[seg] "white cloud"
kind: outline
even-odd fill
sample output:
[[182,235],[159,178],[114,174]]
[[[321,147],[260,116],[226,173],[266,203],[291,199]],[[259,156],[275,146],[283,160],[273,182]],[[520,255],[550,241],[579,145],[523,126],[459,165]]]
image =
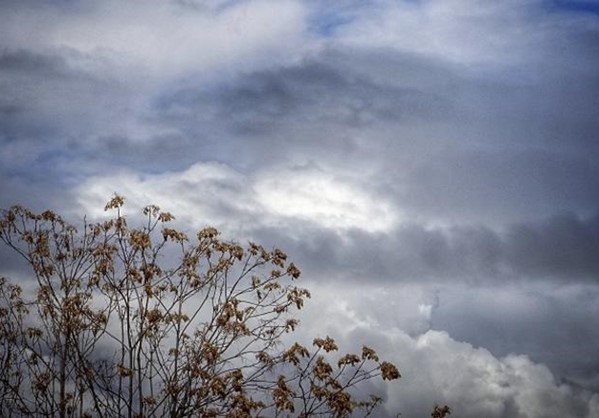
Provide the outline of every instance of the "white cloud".
[[[396,360],[403,365],[404,377],[409,384],[411,393],[429,390],[441,397],[439,401],[451,404],[456,414],[463,417],[483,416],[488,417],[592,417],[591,410],[599,395],[578,391],[567,385],[557,383],[547,367],[533,362],[528,357],[521,355],[511,355],[501,358],[497,358],[484,348],[477,348],[467,343],[455,341],[446,332],[429,331],[422,335],[410,340],[398,335],[391,337],[393,345],[400,355]],[[401,388],[397,388],[396,404],[399,409],[404,402],[410,403],[407,394],[403,393]]]
[[438,301],[436,289],[414,285],[400,285],[374,286],[369,282],[353,283],[351,287],[333,285],[319,280],[307,284],[313,295],[300,317],[302,323],[296,336],[301,340],[310,341],[315,329],[322,336],[329,334],[338,341],[342,352],[356,350],[364,344],[374,347],[382,358],[397,364],[403,377],[400,381],[377,386],[378,393],[384,393],[388,399],[385,406],[388,416],[394,416],[398,412],[407,417],[428,416],[434,403],[448,403],[456,416],[465,417],[511,418],[570,417],[593,418],[598,412],[599,394],[578,389],[568,384],[559,383],[547,366],[518,353],[498,356],[484,348],[454,339],[448,332],[430,329],[429,320],[422,314],[437,308]]
[[336,229],[358,228],[370,232],[391,230],[397,220],[397,213],[390,203],[383,198],[378,197],[356,184],[355,180],[337,176],[329,172],[309,169],[307,170],[285,170],[273,173],[269,172],[257,181],[255,188],[258,200],[271,212],[279,216],[310,221],[322,227]]
[[463,64],[508,66],[530,57],[532,53],[538,54],[539,50],[551,45],[552,41],[558,40],[555,34],[566,28],[570,24],[584,23],[582,19],[571,16],[560,16],[557,20],[543,11],[539,0],[512,0],[499,2],[491,0],[466,1],[462,0],[384,1],[375,2],[377,6],[356,15],[353,22],[342,27],[338,34],[339,39],[350,44],[368,47],[385,47],[432,56]]
[[384,230],[392,227],[396,219],[393,209],[389,203],[362,189],[354,179],[337,178],[323,170],[282,171],[276,167],[266,170],[255,176],[246,176],[223,164],[213,163],[197,163],[183,171],[141,175],[127,170],[113,175],[91,177],[76,190],[76,199],[83,211],[93,217],[101,216],[105,202],[115,193],[125,196],[135,211],[148,204],[156,204],[174,214],[188,227],[197,228],[210,223],[228,232],[244,235],[256,227],[265,226],[285,226],[288,222],[301,221],[321,227],[342,231],[348,228],[355,228],[370,232]]
[[210,224],[230,232],[238,232],[248,220],[246,216],[250,216],[258,209],[251,195],[250,187],[242,176],[225,165],[214,163],[199,163],[182,172],[170,172],[153,175],[142,175],[127,171],[107,176],[98,176],[89,179],[76,190],[76,199],[83,211],[92,217],[102,217],[104,204],[116,192],[127,199],[126,214],[138,213],[141,208],[149,204],[155,204],[174,214],[184,228],[200,228]]
[[[421,334],[430,329],[430,317],[421,311],[423,306],[432,311],[437,303],[437,295],[435,289],[412,284],[405,284],[397,285],[393,284],[381,285],[349,276],[348,272],[344,272],[348,275],[345,279],[351,282],[351,286],[342,286],[340,282],[328,282],[325,277],[309,277],[304,285],[308,287],[312,293],[312,300],[307,305],[304,315],[308,318],[326,318],[319,328],[319,332],[336,334],[340,329],[349,332],[361,329],[374,329],[379,330],[400,328],[403,332],[413,336]],[[310,330],[315,328],[307,326]]]
[[429,304],[424,304],[424,303],[418,305],[418,311],[428,320],[430,320],[432,312],[433,305]]
[[[17,48],[39,50],[70,51],[71,64],[77,66],[101,66],[105,76],[107,71],[137,83],[149,78],[183,76],[192,72],[247,70],[257,63],[272,64],[277,57],[284,60],[292,58],[301,48],[301,39],[304,28],[304,10],[299,2],[291,0],[273,2],[266,0],[242,1],[216,10],[199,7],[184,7],[178,2],[108,1],[72,8],[66,7],[17,8],[0,19],[4,40],[2,44]],[[72,52],[77,52],[79,59],[75,61]]]

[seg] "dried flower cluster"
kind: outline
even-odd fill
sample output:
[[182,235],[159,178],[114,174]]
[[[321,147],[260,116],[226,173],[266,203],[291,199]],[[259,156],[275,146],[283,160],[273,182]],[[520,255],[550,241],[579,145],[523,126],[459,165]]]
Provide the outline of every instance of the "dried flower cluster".
[[363,381],[378,377],[388,381],[401,377],[395,365],[380,361],[374,349],[363,347],[361,355],[351,353],[332,358],[339,349],[333,338],[315,339],[311,348],[296,344],[282,349],[281,337],[299,326],[292,312],[301,309],[311,293],[293,284],[301,272],[280,249],[270,251],[252,242],[246,247],[220,239],[216,228],[199,230],[193,243],[186,234],[166,226],[175,217],[154,205],[144,208],[144,226],[132,229],[121,212],[125,199],[116,195],[104,208],[115,215],[105,222],[83,225],[79,231],[51,211],[37,214],[18,206],[5,211],[0,221],[0,239],[24,258],[32,268],[37,287],[35,292],[24,292],[20,287],[0,278],[0,416],[117,417],[238,417],[313,416],[348,417],[356,414],[369,415],[382,399],[376,396],[357,400],[355,388]]
[[445,418],[446,416],[451,414],[451,410],[449,406],[445,405],[441,407],[437,405],[435,405],[431,415],[432,418]]

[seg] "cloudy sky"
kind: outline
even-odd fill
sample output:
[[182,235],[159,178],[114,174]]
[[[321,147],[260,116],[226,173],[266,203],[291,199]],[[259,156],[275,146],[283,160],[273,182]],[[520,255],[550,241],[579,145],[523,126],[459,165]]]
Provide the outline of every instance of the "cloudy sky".
[[[449,403],[459,417],[599,417],[599,3],[593,0],[105,0],[1,0],[0,5],[0,208],[20,203],[36,209],[52,208],[71,217],[100,216],[105,202],[117,191],[128,199],[131,210],[152,202],[173,213],[187,230],[211,224],[236,240],[252,239],[285,249],[303,269],[304,283],[315,294],[303,318],[305,336],[318,332],[337,336],[348,349],[368,341],[400,366],[404,379],[383,388],[388,403],[380,416],[427,417],[434,402]],[[17,267],[3,248],[2,274],[16,274]]]

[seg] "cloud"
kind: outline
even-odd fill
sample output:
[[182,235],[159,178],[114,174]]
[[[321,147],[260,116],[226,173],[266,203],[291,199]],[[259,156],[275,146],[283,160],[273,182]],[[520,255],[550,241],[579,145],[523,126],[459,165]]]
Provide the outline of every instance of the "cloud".
[[566,213],[541,220],[517,223],[496,229],[480,225],[429,225],[413,222],[402,213],[402,208],[375,190],[369,189],[369,176],[317,165],[286,168],[273,166],[251,173],[244,173],[224,164],[214,163],[196,163],[187,170],[143,175],[131,171],[91,177],[77,188],[73,198],[81,206],[75,209],[98,217],[106,200],[115,192],[126,196],[136,208],[155,203],[179,216],[186,227],[196,228],[208,224],[227,228],[229,233],[251,236],[288,249],[314,275],[325,273],[342,279],[349,272],[352,279],[366,278],[371,282],[420,281],[458,283],[480,283],[542,281],[569,282],[574,281],[594,283],[599,273],[599,215],[584,217]]
[[368,231],[377,231],[389,228],[396,220],[396,212],[382,200],[374,204],[375,196],[366,190],[363,178],[358,179],[349,175],[343,176],[318,167],[297,167],[292,170],[271,168],[247,176],[223,164],[213,163],[198,163],[183,171],[157,174],[139,175],[131,171],[90,178],[77,189],[74,198],[82,211],[94,217],[101,217],[104,203],[114,192],[123,195],[131,202],[133,208],[138,209],[148,204],[157,204],[179,216],[186,227],[196,228],[209,224],[224,228],[229,233],[251,234],[263,227],[286,228],[289,223],[304,222],[314,228],[323,228],[338,231],[353,229]]
[[[144,204],[155,203],[178,216],[177,224],[188,231],[212,223],[240,241],[251,238],[286,250],[316,285],[346,286],[347,291],[323,291],[338,297],[329,308],[325,297],[316,309],[331,316],[331,333],[350,321],[355,339],[362,331],[386,344],[410,347],[414,368],[446,370],[448,366],[415,355],[427,350],[417,341],[425,333],[439,356],[447,355],[475,381],[489,365],[494,389],[481,393],[462,382],[470,400],[450,391],[461,416],[468,416],[468,404],[482,416],[520,416],[546,413],[533,398],[556,402],[556,411],[568,404],[580,417],[598,402],[574,389],[575,385],[597,390],[597,294],[599,231],[599,145],[598,19],[576,2],[461,0],[393,1],[270,1],[52,2],[1,1],[0,14],[0,208],[19,202],[40,210],[49,206],[77,221],[84,214],[103,217],[102,207],[115,191],[127,196],[131,215]],[[441,388],[416,407],[407,398],[398,410],[427,416],[434,401],[441,401],[452,381],[428,377],[416,387],[424,392],[428,385]],[[401,329],[389,340],[372,329]],[[0,254],[6,269],[20,271],[15,261]],[[546,364],[555,376],[554,383],[538,363]],[[450,353],[460,353],[474,365],[464,364]],[[545,387],[533,396],[524,382],[534,387]],[[530,377],[518,381],[517,367]],[[306,324],[323,324],[321,316]]]
[[524,275],[533,274],[544,276],[581,277],[579,276],[597,277],[599,270],[599,214],[587,220],[581,220],[574,216],[570,215],[557,216],[539,225],[519,225],[509,231],[507,239],[509,243],[507,256],[516,271]]
[[375,204],[375,197],[351,180],[338,175],[333,175],[329,172],[306,168],[273,173],[268,172],[256,182],[254,187],[255,197],[271,214],[294,220],[306,221],[327,229],[342,230],[354,228],[371,232],[390,230],[396,222],[397,218],[396,211],[380,197]]
[[499,284],[477,287],[456,284],[436,288],[437,302],[432,311],[430,328],[447,330],[456,339],[487,348],[496,356],[505,356],[512,353],[528,353],[532,360],[548,365],[559,381],[568,382],[597,391],[599,387],[599,366],[596,362],[594,354],[599,346],[599,334],[597,328],[599,294],[597,286],[573,283],[552,286],[543,281],[535,284]]
[[326,273],[331,278],[346,279],[348,275],[353,278],[366,279],[372,282],[404,282],[419,281],[478,284],[508,282],[548,281],[557,283],[580,282],[595,283],[599,271],[598,256],[599,230],[597,226],[597,215],[586,219],[569,214],[550,218],[543,221],[509,226],[501,231],[482,226],[469,226],[431,227],[410,222],[400,222],[394,229],[381,233],[355,229],[340,234],[330,231],[317,231],[295,223],[289,223],[287,229],[270,230],[265,228],[262,233],[264,239],[278,242],[305,263],[310,274]]
[[[596,23],[592,16],[581,14],[551,13],[545,6],[546,2],[535,0],[495,2],[487,0],[468,2],[458,0],[442,1],[407,1],[399,2],[383,0],[371,2],[370,7],[363,9],[347,24],[340,27],[335,38],[352,45],[388,47],[399,50],[409,51],[474,67],[485,68],[499,66],[505,69],[531,60],[530,51],[536,51],[535,57],[542,57],[554,48],[552,43],[585,29],[593,27]],[[571,63],[565,62],[561,64],[569,67]]]
[[[96,75],[74,67],[63,54],[39,53],[26,50],[7,50],[0,52],[0,88],[2,92],[0,100],[0,138],[6,146],[2,148],[3,170],[9,174],[15,171],[23,171],[32,176],[37,175],[36,170],[21,170],[24,166],[42,171],[47,170],[43,176],[48,177],[48,171],[56,171],[55,178],[64,177],[64,171],[69,172],[73,165],[77,165],[77,169],[83,169],[75,160],[85,159],[87,146],[98,141],[98,136],[124,131],[134,136],[142,129],[134,130],[134,124],[118,116],[130,114],[129,89],[117,81],[100,77]],[[60,161],[64,155],[70,156],[69,161]]]
[[592,417],[597,411],[598,397],[588,392],[579,391],[568,385],[556,383],[552,374],[545,366],[531,362],[526,356],[512,355],[500,358],[495,357],[483,348],[476,348],[469,344],[453,340],[446,332],[430,331],[414,339],[407,339],[400,334],[393,337],[395,353],[401,360],[404,379],[413,383],[405,392],[398,387],[386,408],[397,408],[408,416],[424,416],[426,403],[422,401],[423,396],[418,394],[428,391],[426,398],[437,395],[439,400],[452,405],[454,413],[464,417],[564,417]]
[[207,87],[198,80],[190,80],[156,100],[151,119],[153,124],[176,130],[201,148],[202,155],[240,167],[255,169],[266,164],[307,164],[314,162],[344,170],[351,166],[377,175],[375,187],[386,190],[410,218],[418,222],[458,223],[471,222],[499,226],[537,216],[547,217],[568,210],[587,216],[597,210],[599,169],[590,156],[597,147],[594,135],[599,126],[591,111],[599,104],[593,92],[597,82],[595,75],[565,72],[558,78],[541,73],[536,76],[493,72],[480,74],[442,60],[386,49],[340,48],[337,44],[292,65],[251,72]]
[[281,1],[274,7],[267,1],[258,0],[215,4],[203,8],[201,3],[170,1],[145,3],[109,1],[101,3],[81,2],[74,4],[47,4],[43,6],[13,3],[4,6],[2,38],[4,43],[16,48],[30,48],[37,51],[51,50],[70,51],[103,59],[108,67],[98,68],[136,84],[152,79],[185,75],[190,71],[196,72],[227,68],[232,64],[240,68],[251,68],[251,63],[260,62],[277,54],[282,57],[289,57],[291,49],[283,48],[282,39],[300,46],[299,37],[303,29],[303,12],[300,2]]
[[[404,5],[421,18],[458,14],[484,32],[484,19],[500,20],[505,13],[526,20],[523,38],[538,37],[542,47],[527,44],[526,52],[509,71],[495,66],[475,67],[407,47],[398,48],[382,43],[346,43],[341,33],[320,43],[301,29],[306,14],[320,9],[312,3],[285,3],[281,6],[293,20],[291,38],[277,32],[267,32],[279,50],[294,51],[290,59],[248,60],[247,67],[238,65],[236,52],[209,71],[195,60],[202,53],[174,53],[192,61],[172,67],[187,69],[185,75],[156,67],[163,77],[150,82],[145,71],[126,66],[115,72],[120,60],[101,51],[137,47],[100,37],[88,41],[97,47],[39,47],[55,38],[12,41],[6,57],[31,60],[30,70],[4,71],[2,132],[20,138],[4,148],[6,167],[28,166],[50,171],[55,178],[84,177],[126,167],[148,173],[186,169],[199,161],[219,161],[245,171],[272,164],[303,165],[312,163],[338,170],[354,169],[368,171],[377,195],[387,193],[405,216],[417,222],[454,223],[480,223],[496,227],[538,216],[547,217],[566,210],[585,217],[597,211],[599,169],[590,156],[597,147],[594,134],[599,127],[593,111],[597,105],[594,51],[596,32],[591,24],[576,26],[560,15],[526,14],[536,3],[512,10],[483,1],[470,11],[445,11],[439,2]],[[201,4],[169,4],[140,14],[157,24],[156,34],[165,32],[165,42],[173,42],[167,27],[177,27],[178,19],[209,19],[226,29],[225,15],[248,13],[248,23],[255,12],[257,23],[270,19],[261,2],[244,2],[208,9]],[[108,31],[134,9],[131,4],[110,9],[88,4],[75,8],[63,4],[64,17],[51,8],[41,10],[62,32],[79,19]],[[374,18],[349,1],[339,13],[359,10],[346,29]],[[34,13],[31,8],[12,6],[16,21]],[[375,14],[394,7],[389,3],[376,1]],[[255,43],[255,49],[270,54],[267,40]],[[396,16],[398,28],[407,17],[402,13]],[[549,26],[536,27],[530,21],[541,20]],[[262,54],[250,48],[248,54],[255,58]],[[306,44],[306,48],[293,49],[294,42]],[[79,38],[63,35],[76,44]]]
[[201,228],[207,225],[225,226],[230,219],[236,219],[235,224],[229,224],[228,230],[238,231],[255,213],[258,209],[243,176],[226,166],[218,163],[199,163],[182,172],[168,173],[152,175],[140,175],[134,171],[122,172],[111,175],[93,177],[80,185],[73,197],[83,211],[94,218],[104,217],[103,206],[115,193],[125,196],[128,202],[126,213],[133,216],[148,204],[155,204],[175,215],[186,228]]
[[[397,363],[403,378],[399,381],[386,386],[378,385],[370,389],[384,394],[386,399],[385,411],[390,417],[399,412],[408,417],[427,416],[435,403],[446,403],[452,406],[455,415],[466,417],[559,417],[566,416],[591,418],[598,412],[599,396],[569,383],[560,383],[545,365],[531,360],[528,356],[515,354],[494,355],[486,349],[458,340],[447,332],[415,327],[405,327],[404,321],[419,322],[417,301],[428,300],[434,304],[433,295],[416,286],[400,289],[374,290],[365,284],[360,285],[361,290],[354,293],[335,286],[315,284],[314,298],[307,306],[303,323],[326,319],[326,327],[320,329],[320,333],[334,335],[342,352],[359,348],[362,343],[375,346],[380,357]],[[314,330],[299,328],[300,338]],[[404,330],[411,329],[411,334]]]

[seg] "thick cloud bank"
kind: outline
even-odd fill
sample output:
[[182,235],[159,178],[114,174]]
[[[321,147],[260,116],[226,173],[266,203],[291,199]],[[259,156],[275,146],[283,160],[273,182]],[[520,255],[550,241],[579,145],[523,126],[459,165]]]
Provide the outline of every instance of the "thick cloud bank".
[[483,348],[476,348],[467,343],[455,341],[445,332],[429,331],[414,339],[398,333],[389,338],[393,352],[405,365],[402,370],[405,381],[387,394],[393,401],[388,403],[387,409],[400,410],[404,416],[426,416],[421,397],[424,392],[430,403],[440,400],[453,406],[455,414],[464,417],[595,417],[599,412],[599,395],[564,384],[559,384],[547,367],[533,362],[524,355],[509,355],[499,359]]
[[116,191],[115,184],[137,210],[152,201],[182,215],[188,224],[198,227],[211,223],[234,233],[259,234],[269,241],[278,243],[305,261],[312,274],[327,273],[345,276],[350,269],[353,276],[367,277],[371,280],[407,281],[422,280],[477,283],[504,281],[543,280],[596,282],[599,277],[599,213],[586,219],[569,212],[533,222],[510,224],[498,229],[477,225],[427,225],[413,222],[386,197],[373,193],[363,175],[329,170],[316,166],[298,166],[291,169],[263,169],[247,176],[223,164],[197,164],[184,171],[141,176],[131,171],[104,177],[93,177],[79,187],[77,197],[83,213],[100,215],[105,199]]
[[[559,381],[545,365],[537,363],[525,355],[510,353],[495,355],[483,347],[457,340],[448,332],[429,329],[434,320],[435,312],[441,310],[440,314],[455,314],[456,309],[441,307],[445,302],[443,296],[420,289],[415,285],[394,290],[377,288],[364,297],[351,296],[351,292],[335,287],[315,285],[316,297],[306,314],[321,319],[326,318],[329,326],[321,332],[333,332],[341,336],[340,343],[342,349],[365,343],[376,345],[379,355],[397,360],[403,378],[385,389],[387,399],[386,408],[389,418],[399,411],[406,417],[427,416],[435,402],[444,402],[453,406],[455,415],[467,417],[594,417],[599,411],[599,394],[581,388],[577,383]],[[512,309],[533,312],[533,308],[512,300]],[[482,327],[474,328],[470,323],[471,332],[489,333]],[[470,307],[470,314],[480,314],[477,307]],[[364,295],[367,286],[358,286]],[[468,307],[462,307],[462,312],[468,312]]]

